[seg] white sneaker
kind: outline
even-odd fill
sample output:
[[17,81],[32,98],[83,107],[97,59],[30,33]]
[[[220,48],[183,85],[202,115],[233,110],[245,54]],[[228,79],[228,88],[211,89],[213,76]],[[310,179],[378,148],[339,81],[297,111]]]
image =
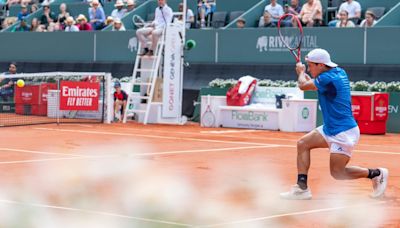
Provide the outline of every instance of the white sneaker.
[[308,187],[306,190],[302,190],[297,184],[295,186],[294,184],[289,192],[280,193],[280,197],[283,199],[292,200],[309,200],[313,197],[312,196],[311,192]]
[[369,195],[373,198],[378,198],[383,196],[387,186],[389,172],[388,169],[384,168],[378,168],[380,171],[380,175],[371,179],[373,186],[373,191],[371,195]]

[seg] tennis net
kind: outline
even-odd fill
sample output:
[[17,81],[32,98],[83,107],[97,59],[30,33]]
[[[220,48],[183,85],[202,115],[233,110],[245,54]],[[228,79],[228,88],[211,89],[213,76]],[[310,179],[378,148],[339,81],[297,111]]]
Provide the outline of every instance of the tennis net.
[[0,126],[15,126],[39,124],[54,123],[102,123],[107,121],[107,103],[111,103],[108,97],[111,80],[111,75],[104,73],[88,73],[66,72],[52,72],[48,73],[19,74],[7,75],[0,75]]

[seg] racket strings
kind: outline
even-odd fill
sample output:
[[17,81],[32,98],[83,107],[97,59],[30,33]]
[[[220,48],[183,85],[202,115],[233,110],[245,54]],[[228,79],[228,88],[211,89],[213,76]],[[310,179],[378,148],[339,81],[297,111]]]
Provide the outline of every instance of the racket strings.
[[296,16],[292,15],[286,15],[280,19],[279,33],[280,33],[281,38],[281,42],[290,49],[292,50],[297,49],[301,46],[302,40],[303,35],[301,27],[301,23]]

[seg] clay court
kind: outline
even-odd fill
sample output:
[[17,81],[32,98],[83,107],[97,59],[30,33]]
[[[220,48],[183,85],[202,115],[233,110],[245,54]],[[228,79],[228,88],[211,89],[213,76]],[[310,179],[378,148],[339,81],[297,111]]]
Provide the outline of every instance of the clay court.
[[336,181],[329,175],[329,153],[325,150],[313,150],[309,182],[314,198],[309,201],[287,201],[279,199],[279,193],[287,190],[296,181],[296,140],[304,133],[288,133],[276,131],[201,128],[196,123],[183,126],[127,124],[65,124],[58,125],[52,124],[1,128],[2,139],[0,145],[0,227],[52,227],[63,224],[67,227],[292,227],[400,227],[400,221],[400,137],[396,133],[376,136],[362,134],[361,141],[354,152],[351,164],[369,167],[381,166],[389,168],[390,176],[385,198],[378,200],[370,199],[371,184],[368,180]]

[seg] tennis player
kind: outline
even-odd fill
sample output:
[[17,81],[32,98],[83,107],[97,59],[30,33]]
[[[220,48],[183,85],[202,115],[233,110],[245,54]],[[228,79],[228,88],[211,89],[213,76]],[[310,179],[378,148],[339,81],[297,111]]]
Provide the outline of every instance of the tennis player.
[[331,61],[329,53],[325,50],[321,49],[314,49],[305,57],[311,77],[305,73],[306,69],[305,65],[301,63],[296,64],[296,71],[298,75],[298,85],[301,90],[318,90],[318,98],[323,116],[323,125],[313,130],[301,138],[297,143],[297,167],[298,173],[297,184],[293,186],[289,192],[281,193],[280,198],[296,200],[304,200],[311,199],[312,195],[310,189],[307,184],[308,173],[310,165],[310,150],[317,148],[329,148],[330,152],[330,172],[333,178],[340,180],[346,180],[362,178],[367,178],[371,179],[373,187],[371,197],[376,198],[383,196],[387,185],[389,171],[385,168],[379,168],[371,169],[354,166],[347,166],[352,154],[352,150],[359,140],[360,132],[357,124],[352,114],[351,103],[350,84],[346,72]]

